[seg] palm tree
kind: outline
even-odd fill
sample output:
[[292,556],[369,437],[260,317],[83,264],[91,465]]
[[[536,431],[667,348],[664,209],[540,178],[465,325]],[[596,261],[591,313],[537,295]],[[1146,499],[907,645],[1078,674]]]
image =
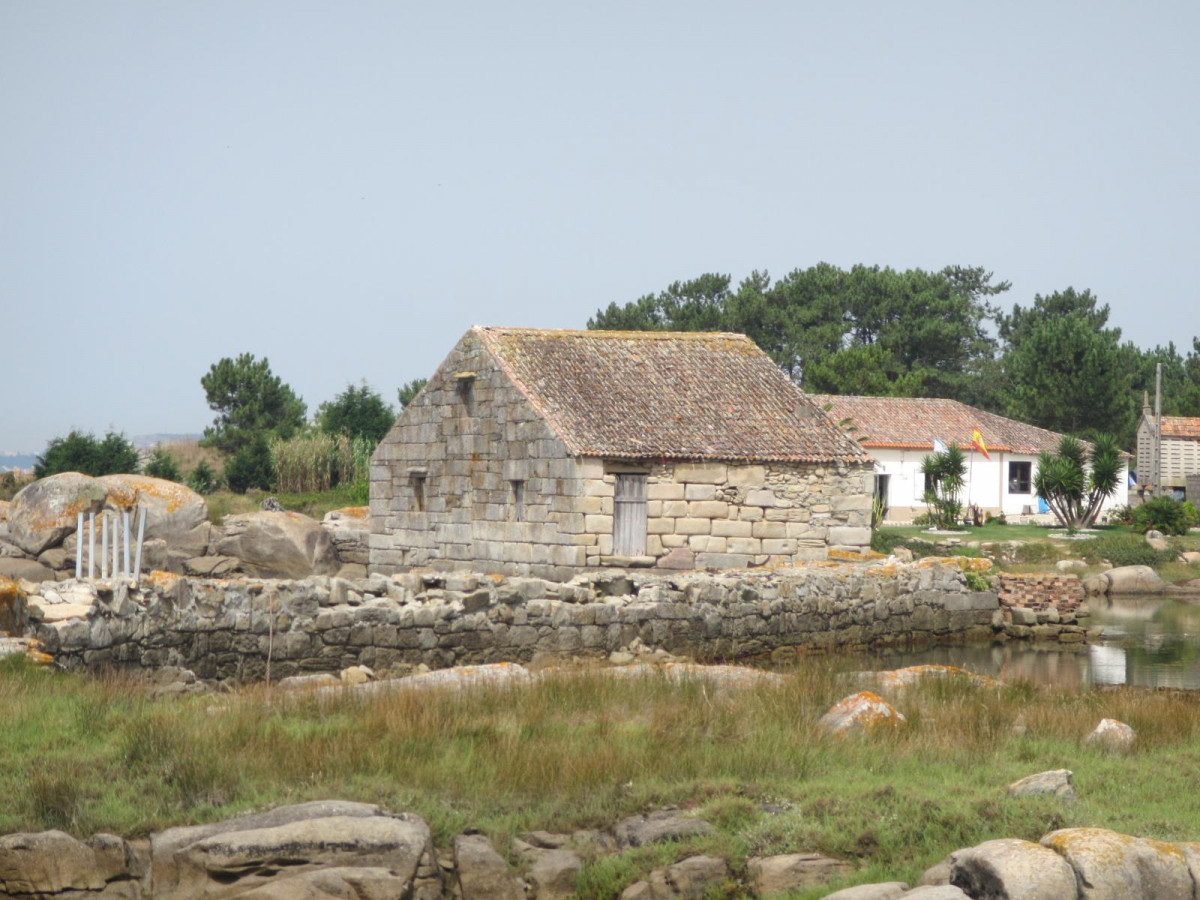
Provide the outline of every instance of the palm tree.
[[964,486],[967,467],[964,453],[955,443],[951,443],[944,452],[925,455],[920,468],[930,486],[922,497],[928,506],[931,523],[935,528],[946,529],[953,527],[957,523],[962,511],[962,505],[958,498]]
[[1044,451],[1039,455],[1034,485],[1038,496],[1042,498],[1060,521],[1071,532],[1094,524],[1104,499],[1114,493],[1119,483],[1121,469],[1120,448],[1112,435],[1101,435],[1088,447],[1074,437],[1064,435],[1055,453]]

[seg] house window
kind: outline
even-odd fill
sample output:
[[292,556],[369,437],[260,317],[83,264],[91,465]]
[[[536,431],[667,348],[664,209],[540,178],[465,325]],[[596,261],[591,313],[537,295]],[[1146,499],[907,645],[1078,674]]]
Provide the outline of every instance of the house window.
[[1031,494],[1031,476],[1032,462],[1026,461],[1024,462],[1009,462],[1008,491],[1011,494]]
[[525,521],[525,507],[524,503],[525,495],[525,482],[522,480],[511,480],[512,492],[512,520],[519,522]]
[[613,516],[613,553],[619,556],[640,556],[646,553],[647,521],[647,476],[643,474],[616,474]]

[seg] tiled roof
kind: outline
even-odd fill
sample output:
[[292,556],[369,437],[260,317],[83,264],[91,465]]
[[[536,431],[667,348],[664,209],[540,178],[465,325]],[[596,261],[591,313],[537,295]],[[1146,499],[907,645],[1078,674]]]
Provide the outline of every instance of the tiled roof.
[[1162,416],[1162,437],[1170,438],[1200,439],[1200,418],[1192,417],[1176,417]]
[[1062,438],[1061,434],[983,411],[954,400],[945,399],[814,395],[809,398],[824,409],[829,404],[828,413],[834,422],[851,424],[855,430],[850,432],[865,448],[931,449],[935,438],[970,449],[973,430],[977,427],[989,452],[994,450],[1033,454],[1043,450],[1054,451]]
[[472,330],[574,454],[633,459],[694,459],[820,462],[832,461],[865,462],[871,458],[851,439],[833,425],[750,339],[740,334],[545,330],[477,326]]

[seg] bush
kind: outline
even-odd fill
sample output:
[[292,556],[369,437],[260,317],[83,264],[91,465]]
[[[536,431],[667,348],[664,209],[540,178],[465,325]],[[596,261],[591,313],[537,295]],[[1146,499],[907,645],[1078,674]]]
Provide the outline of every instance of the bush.
[[267,490],[274,490],[275,478],[271,449],[263,438],[259,437],[235,453],[225,465],[225,477],[230,489],[236,493],[243,493],[252,488]]
[[987,591],[991,589],[991,582],[986,576],[978,572],[968,570],[965,574],[966,585],[973,591]]
[[1189,529],[1188,514],[1184,508],[1184,504],[1169,497],[1157,497],[1137,507],[1133,512],[1133,525],[1134,530],[1144,533],[1150,530],[1156,530],[1169,535],[1185,535]]
[[1108,513],[1108,521],[1113,524],[1132,525],[1133,521],[1133,509],[1127,505],[1122,505],[1112,508]]
[[1200,512],[1190,500],[1186,500],[1182,504],[1189,529],[1200,525]]
[[139,459],[136,447],[121,434],[109,431],[101,441],[92,434],[73,430],[65,438],[57,437],[51,440],[43,454],[37,458],[34,471],[35,477],[40,479],[55,474],[74,471],[93,476],[113,474],[133,473],[138,470]]
[[145,475],[180,483],[183,479],[182,473],[176,460],[170,453],[160,447],[154,447],[149,459],[143,469]]
[[1154,567],[1174,560],[1177,554],[1173,551],[1155,551],[1140,535],[1124,534],[1110,534],[1078,542],[1078,552],[1092,564],[1105,559],[1114,566],[1144,565]]
[[358,506],[364,506],[369,504],[369,481],[364,478],[354,481],[350,488],[349,495],[352,504]]
[[204,495],[214,492],[219,486],[220,480],[216,473],[206,460],[201,459],[192,471],[187,480],[187,486],[198,493]]

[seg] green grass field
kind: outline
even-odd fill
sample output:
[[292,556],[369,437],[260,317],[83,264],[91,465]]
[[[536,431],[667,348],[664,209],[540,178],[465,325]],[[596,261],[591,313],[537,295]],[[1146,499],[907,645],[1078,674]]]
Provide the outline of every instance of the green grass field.
[[[580,897],[611,897],[650,869],[697,849],[724,855],[739,867],[749,855],[815,850],[849,860],[859,868],[850,883],[897,878],[910,881],[953,849],[1004,836],[1034,839],[1057,827],[1090,824],[1163,839],[1200,839],[1200,794],[1194,790],[1195,759],[1200,746],[1200,704],[1194,696],[1165,692],[1038,689],[1024,684],[992,688],[949,682],[932,683],[896,701],[911,722],[905,730],[848,740],[822,736],[814,724],[832,703],[851,692],[827,658],[788,671],[782,684],[731,691],[695,683],[673,684],[658,676],[615,679],[589,669],[562,673],[523,687],[300,700],[263,689],[152,702],[134,681],[56,673],[10,659],[0,662],[0,705],[3,709],[0,832],[60,828],[82,835],[102,830],[133,836],[173,824],[213,820],[254,808],[328,797],[368,801],[424,815],[441,847],[466,827],[481,828],[501,845],[520,830],[608,827],[621,817],[672,804],[695,809],[717,826],[715,833],[680,846],[639,849],[585,865]],[[1074,769],[1079,802],[1008,798],[1005,785],[1028,774],[1059,767]],[[1104,715],[1127,721],[1139,731],[1139,745],[1129,757],[1110,756],[1081,742]],[[1012,733],[1018,717],[1028,726],[1023,737]]]

